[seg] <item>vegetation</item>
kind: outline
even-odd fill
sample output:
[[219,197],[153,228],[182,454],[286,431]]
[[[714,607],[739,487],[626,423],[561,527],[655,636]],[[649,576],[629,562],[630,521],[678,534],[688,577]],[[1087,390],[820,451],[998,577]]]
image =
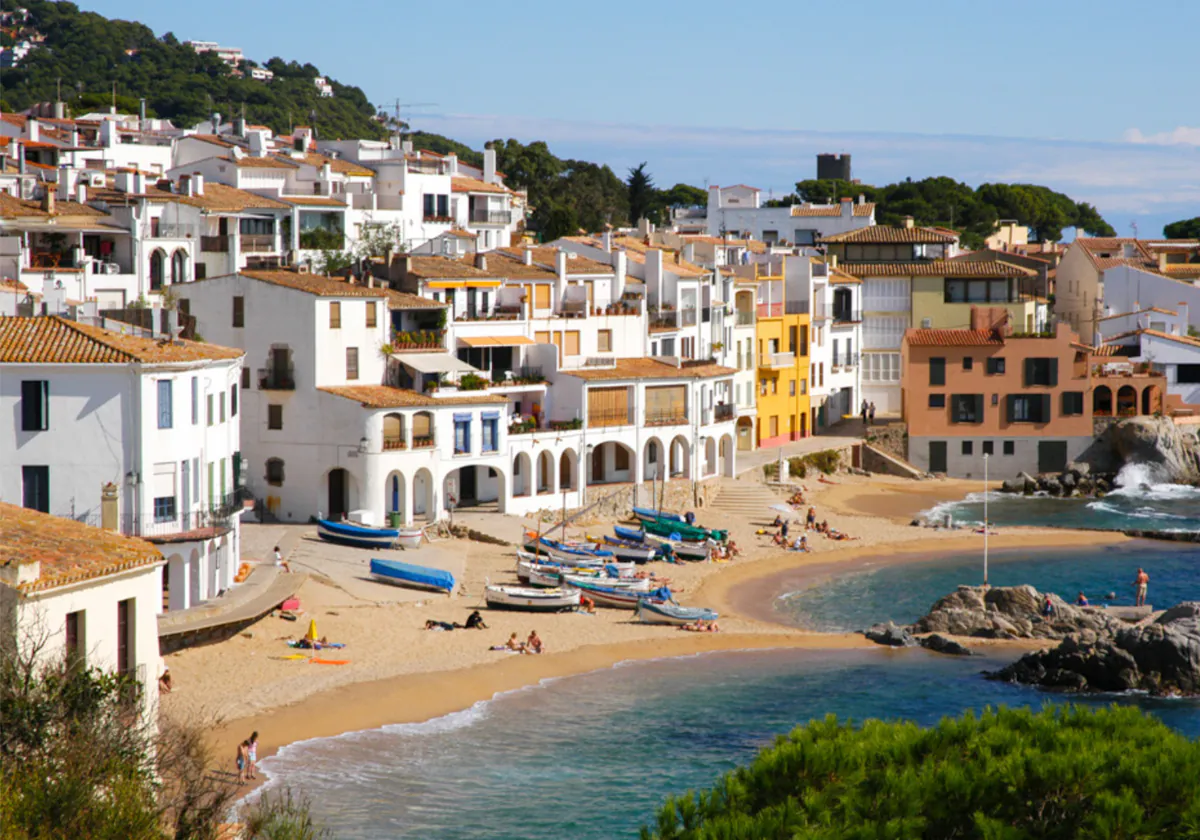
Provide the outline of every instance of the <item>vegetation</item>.
[[1164,226],[1164,234],[1167,239],[1193,239],[1200,238],[1200,217],[1195,217],[1190,219],[1182,220],[1171,223]]
[[373,119],[376,111],[359,88],[340,84],[327,77],[335,96],[320,97],[312,79],[323,75],[315,66],[273,57],[263,65],[276,74],[270,82],[249,78],[249,60],[242,69],[244,77],[235,76],[232,69],[213,54],[198,54],[169,32],[159,38],[143,24],[109,19],[91,12],[82,12],[74,3],[45,0],[2,0],[2,9],[28,8],[31,27],[46,37],[16,68],[6,69],[0,78],[4,108],[17,111],[37,103],[55,101],[60,78],[64,99],[73,115],[110,106],[115,82],[118,109],[136,114],[140,98],[146,98],[148,115],[169,119],[181,126],[189,126],[220,112],[226,120],[244,113],[249,122],[265,124],[278,133],[289,133],[295,124],[311,124],[322,138],[382,137],[385,129]]
[[[795,456],[788,459],[789,475],[796,478],[806,478],[810,468],[827,475],[836,472],[841,462],[841,454],[835,450],[824,450],[802,456]],[[778,465],[775,461],[763,465],[764,475],[769,478],[775,478],[778,473]]]
[[751,763],[724,776],[712,790],[669,799],[659,812],[656,826],[641,829],[644,840],[733,840],[767,838],[982,838],[1004,840],[1077,838],[1179,838],[1200,836],[1200,746],[1169,729],[1157,719],[1130,707],[1094,710],[1051,706],[1039,712],[1003,709],[943,721],[927,730],[913,724],[869,721],[859,729],[832,716],[800,727],[778,740]]
[[1043,186],[1023,184],[984,184],[975,189],[945,176],[914,181],[910,180],[878,187],[833,179],[797,181],[795,194],[771,203],[779,207],[803,202],[836,203],[842,197],[863,198],[876,204],[876,219],[879,224],[898,225],[907,216],[912,216],[916,224],[946,227],[961,231],[963,244],[969,248],[981,248],[984,238],[993,232],[997,220],[1011,219],[1029,227],[1038,241],[1059,241],[1065,227],[1081,227],[1092,236],[1114,236],[1115,232],[1092,205],[1079,202]]

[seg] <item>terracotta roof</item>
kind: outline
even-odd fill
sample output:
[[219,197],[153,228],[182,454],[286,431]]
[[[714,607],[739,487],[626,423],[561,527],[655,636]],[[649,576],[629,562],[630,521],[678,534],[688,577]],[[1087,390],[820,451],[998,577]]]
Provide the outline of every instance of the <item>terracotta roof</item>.
[[5,192],[0,192],[0,218],[79,216],[97,217],[106,215],[104,212],[74,201],[56,201],[54,213],[50,213],[42,209],[41,201],[19,199]]
[[850,274],[840,268],[830,268],[828,271],[830,282],[835,284],[842,283],[862,283],[861,279]]
[[454,176],[452,179],[452,192],[467,193],[471,192],[482,193],[500,193],[507,194],[512,191],[502,186],[485,182],[478,179],[460,176]]
[[[512,246],[493,252],[504,256],[506,267],[511,260],[520,264],[517,268],[533,273],[556,275],[557,269],[556,254],[558,249],[551,246],[531,247],[533,266],[525,266],[524,261],[525,248],[521,246]],[[612,266],[567,250],[566,272],[568,275],[579,274],[588,274],[611,275],[615,271]]]
[[203,195],[182,196],[176,195],[175,199],[187,204],[212,212],[237,212],[248,209],[286,209],[288,205],[260,195],[215,182],[205,181]]
[[281,195],[277,197],[279,201],[289,205],[300,206],[313,206],[336,207],[344,208],[347,206],[345,202],[336,198],[325,196],[297,196]]
[[[841,205],[826,205],[799,204],[791,206],[791,217],[841,217]],[[853,203],[853,217],[870,217],[875,210],[875,203]]]
[[911,346],[970,346],[1003,345],[1005,341],[993,330],[945,329],[908,329],[905,334],[905,341]]
[[186,139],[196,139],[225,148],[232,148],[236,145],[225,138],[217,135],[205,134],[192,134],[180,138],[181,140]]
[[1155,312],[1176,317],[1177,312],[1156,307],[1149,307],[1128,312],[1114,314],[1102,317],[1097,320],[1103,321],[1125,317],[1128,317],[1148,312]]
[[325,387],[317,389],[333,395],[358,402],[365,408],[392,408],[454,406],[480,404],[506,404],[510,401],[502,395],[490,394],[486,391],[470,392],[471,396],[433,397],[410,390],[380,385],[374,386],[343,386]]
[[572,376],[588,381],[647,379],[700,379],[735,374],[736,370],[716,363],[690,364],[680,367],[652,358],[617,358],[615,368],[560,371],[560,375]]
[[[238,275],[245,277],[311,294],[320,297],[359,297],[382,298],[387,297],[387,291],[382,288],[350,283],[345,279],[285,269],[263,269],[259,270],[243,269]],[[206,282],[201,279],[193,282]]]
[[388,288],[384,288],[388,298],[389,309],[402,310],[435,309],[447,308],[448,304],[405,292]]
[[7,584],[21,593],[31,593],[158,563],[163,559],[161,553],[148,542],[84,524],[71,519],[53,516],[0,501],[0,568],[38,562],[40,566],[38,577],[23,583]]
[[285,162],[273,156],[248,156],[228,158],[233,163],[238,167],[253,168],[288,169],[294,168],[294,165]]
[[1159,272],[1165,276],[1175,278],[1193,278],[1200,277],[1200,264],[1196,263],[1187,263],[1185,264],[1167,264],[1164,270],[1160,269]]
[[1034,272],[994,260],[976,261],[953,259],[903,263],[839,263],[839,269],[858,277],[914,277],[918,276],[953,277],[1026,277],[1033,276]]
[[823,237],[820,241],[824,243],[893,244],[951,244],[957,239],[957,235],[952,235],[941,230],[927,227],[900,227],[872,225],[863,228]]
[[414,276],[431,279],[467,279],[476,278],[497,279],[505,275],[492,270],[482,270],[474,266],[472,256],[464,260],[440,256],[411,256],[409,260],[409,272]]
[[1135,336],[1146,335],[1191,346],[1200,347],[1200,339],[1189,336],[1174,335],[1155,330],[1147,329],[1138,329],[1110,337],[1110,342],[1120,338]]
[[634,237],[623,236],[613,238],[613,247],[625,247],[628,258],[640,263],[645,263],[647,253],[653,250],[661,251],[663,255],[663,269],[681,277],[699,277],[707,275],[710,271],[699,266],[680,259],[676,261],[677,252],[669,249],[648,245],[642,240]]
[[287,164],[294,166],[301,163],[319,168],[328,162],[332,171],[343,175],[360,176],[374,176],[374,171],[354,162],[312,152],[308,152],[297,155],[293,153],[281,153],[275,157]]
[[243,350],[186,340],[165,341],[128,335],[73,321],[57,316],[0,318],[0,363],[111,364],[138,362],[146,364],[238,359],[245,355]]

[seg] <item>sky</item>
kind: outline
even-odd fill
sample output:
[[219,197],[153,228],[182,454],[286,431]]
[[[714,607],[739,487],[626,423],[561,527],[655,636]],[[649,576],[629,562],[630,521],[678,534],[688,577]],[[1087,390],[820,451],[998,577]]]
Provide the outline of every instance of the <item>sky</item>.
[[476,147],[495,137],[548,141],[556,155],[608,163],[620,174],[644,160],[658,184],[748,183],[780,195],[814,173],[817,152],[851,152],[856,179],[876,183],[946,174],[973,185],[992,180],[1041,183],[1096,205],[1121,235],[1157,236],[1164,222],[1200,215],[1200,114],[1194,111],[1200,71],[1191,57],[1200,20],[1200,2],[1149,0],[1136,4],[1111,0],[1011,0],[1003,5],[960,0],[822,2],[761,0],[744,5],[700,0],[613,5],[525,0],[521,3],[390,0],[204,0],[76,0],[81,7],[112,17],[142,21],[156,32],[236,46],[261,63],[273,56],[311,63],[344,84],[358,85],[377,106],[401,104],[401,115],[417,128],[442,133]]

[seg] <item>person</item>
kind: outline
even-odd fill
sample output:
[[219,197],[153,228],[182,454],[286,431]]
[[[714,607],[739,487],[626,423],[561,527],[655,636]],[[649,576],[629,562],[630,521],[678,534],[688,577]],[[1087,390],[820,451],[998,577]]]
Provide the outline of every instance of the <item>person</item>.
[[172,680],[169,669],[165,668],[159,679],[159,689],[160,693],[170,693],[172,689]]
[[1050,594],[1046,594],[1042,610],[1043,616],[1050,617],[1054,614],[1054,606]]
[[236,764],[238,771],[238,780],[239,784],[245,784],[248,758],[249,740],[245,740],[238,745],[237,751]]
[[1134,584],[1136,595],[1135,605],[1140,607],[1145,605],[1149,580],[1149,576],[1142,568],[1138,568]]
[[593,600],[586,596],[581,596],[579,609],[588,614],[595,614],[596,608]]
[[785,520],[780,527],[780,531],[782,539],[786,543],[788,537],[789,529],[789,523]]
[[862,402],[860,409],[860,413],[863,424],[866,425],[868,420],[869,406],[868,401],[864,399]]
[[686,512],[684,517],[686,524],[691,525],[695,525],[695,513],[691,511]]
[[246,761],[249,779],[256,779],[257,759],[258,732],[254,730],[247,742],[247,754]]
[[1086,596],[1082,591],[1078,595],[1076,602],[1076,606],[1085,607],[1090,605],[1088,600]]
[[479,611],[475,609],[468,618],[465,625],[465,629],[488,629],[486,624],[485,624]]
[[803,552],[809,552],[806,535],[801,535],[796,540],[792,548],[792,550]]
[[273,553],[274,561],[274,565],[283,569],[284,572],[289,573],[291,572],[290,565],[283,559],[280,548],[279,546],[275,546]]
[[829,532],[829,528],[827,520],[822,520],[820,524],[818,525],[817,530],[819,533],[828,534]]
[[869,403],[868,411],[869,425],[874,425],[876,413],[876,407],[873,401]]
[[846,533],[842,532],[837,529],[829,529],[826,533],[827,537],[836,541],[854,540],[857,537],[852,537]]
[[538,635],[536,630],[531,630],[525,644],[525,648],[526,652],[534,654],[540,654],[544,652],[544,644]]
[[772,522],[772,526],[777,528],[782,526],[784,522],[781,515],[777,514],[773,523]]
[[525,653],[525,645],[518,640],[518,634],[514,630],[504,647],[510,650]]
[[816,520],[815,507],[809,507],[806,520],[806,530],[811,530],[815,528],[816,524]]
[[727,544],[728,552],[730,558],[737,557],[740,553],[735,541],[729,540]]
[[450,631],[457,628],[457,624],[449,622],[434,620],[431,619],[426,621],[424,630],[446,631]]

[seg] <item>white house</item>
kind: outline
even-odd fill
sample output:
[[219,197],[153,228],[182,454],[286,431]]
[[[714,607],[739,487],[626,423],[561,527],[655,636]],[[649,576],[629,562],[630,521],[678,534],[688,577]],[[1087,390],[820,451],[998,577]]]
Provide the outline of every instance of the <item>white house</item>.
[[857,202],[845,197],[837,204],[825,205],[803,204],[778,207],[762,206],[760,189],[743,185],[721,187],[713,185],[709,187],[705,222],[707,235],[714,236],[732,235],[761,241],[769,245],[777,244],[798,247],[816,244],[822,238],[875,224],[875,205],[860,198]]
[[39,655],[46,660],[62,657],[73,658],[89,666],[126,675],[139,682],[145,723],[154,728],[157,724],[159,656],[157,616],[161,610],[161,568],[164,562],[158,547],[140,539],[0,502],[0,632],[13,635],[18,646],[40,645]]
[[0,500],[61,517],[108,526],[157,544],[168,559],[168,574],[159,591],[171,609],[185,608],[215,596],[232,585],[240,550],[241,466],[239,423],[243,352],[224,347],[176,339],[141,337],[133,326],[117,325],[124,333],[54,316],[0,318]]
[[838,422],[844,415],[857,413],[862,399],[862,295],[864,284],[862,280],[820,260],[812,259],[812,342],[810,346],[811,364],[810,388],[814,432]]

